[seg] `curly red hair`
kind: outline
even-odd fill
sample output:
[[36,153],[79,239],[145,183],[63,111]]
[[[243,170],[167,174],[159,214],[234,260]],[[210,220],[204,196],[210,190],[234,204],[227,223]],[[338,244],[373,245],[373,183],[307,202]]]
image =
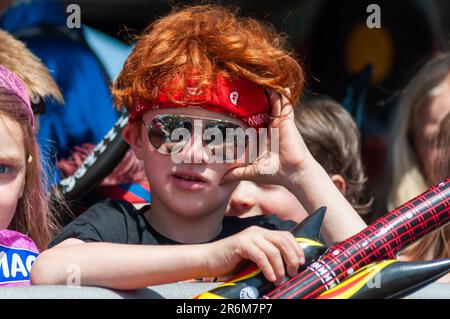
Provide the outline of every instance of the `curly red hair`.
[[[238,17],[237,11],[214,5],[201,5],[179,9],[156,21],[144,30],[131,54],[125,63],[123,69],[113,85],[112,92],[117,106],[120,110],[125,106],[129,112],[134,108],[138,99],[151,104],[158,95],[160,87],[170,92],[179,92],[194,80],[200,90],[214,83],[215,76],[219,74],[228,77],[241,77],[247,79],[261,87],[285,94],[284,88],[289,88],[291,93],[288,97],[294,106],[300,95],[304,80],[302,68],[296,60],[293,53],[286,49],[286,38],[276,33],[273,27],[262,23],[252,18]],[[169,94],[172,103],[187,104],[185,100],[177,100]]]

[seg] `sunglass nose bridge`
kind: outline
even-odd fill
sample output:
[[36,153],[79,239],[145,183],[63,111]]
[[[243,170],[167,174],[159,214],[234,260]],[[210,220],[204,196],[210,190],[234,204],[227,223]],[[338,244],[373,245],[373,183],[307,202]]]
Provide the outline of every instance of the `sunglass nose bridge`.
[[212,154],[210,149],[206,145],[203,135],[204,130],[202,125],[195,123],[189,139],[187,142],[175,155],[178,156],[180,161],[190,163],[210,163]]

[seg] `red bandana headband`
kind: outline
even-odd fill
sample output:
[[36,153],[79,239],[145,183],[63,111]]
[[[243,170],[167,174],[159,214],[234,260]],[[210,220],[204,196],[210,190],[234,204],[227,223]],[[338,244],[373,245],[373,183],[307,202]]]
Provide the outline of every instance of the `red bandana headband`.
[[185,92],[177,92],[171,96],[176,100],[185,100],[194,104],[191,105],[181,104],[176,104],[170,101],[166,91],[161,90],[156,100],[152,103],[138,102],[136,106],[131,112],[129,122],[132,123],[143,113],[151,109],[172,108],[180,108],[194,106],[200,106],[208,110],[241,119],[251,127],[256,128],[266,127],[269,123],[270,107],[268,97],[264,89],[245,79],[241,78],[234,79],[225,77],[218,75],[215,84],[206,88],[205,92],[195,93],[196,88],[186,87]]

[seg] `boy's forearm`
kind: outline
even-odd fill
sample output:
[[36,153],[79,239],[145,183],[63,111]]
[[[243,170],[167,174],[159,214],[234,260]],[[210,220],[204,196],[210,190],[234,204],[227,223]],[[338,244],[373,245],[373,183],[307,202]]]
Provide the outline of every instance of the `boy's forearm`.
[[359,215],[334,184],[326,172],[319,163],[312,159],[304,168],[294,171],[288,175],[283,183],[285,187],[293,193],[301,203],[308,213],[312,213],[321,206],[327,206],[327,211],[322,230],[324,238],[327,242],[334,242],[343,240],[357,233],[366,227],[366,225]]
[[87,286],[100,286],[113,289],[128,290],[141,288],[153,285],[179,281],[199,277],[206,276],[206,258],[203,245],[169,246],[161,246],[129,245],[105,243],[83,243],[65,247],[50,249],[39,256],[32,268],[31,278],[32,284],[60,285],[78,283]]

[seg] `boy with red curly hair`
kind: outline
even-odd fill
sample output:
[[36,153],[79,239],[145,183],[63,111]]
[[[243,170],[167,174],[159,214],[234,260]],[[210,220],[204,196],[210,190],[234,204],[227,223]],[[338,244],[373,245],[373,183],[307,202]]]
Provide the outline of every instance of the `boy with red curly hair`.
[[[308,151],[294,123],[292,108],[300,95],[303,82],[302,68],[284,47],[283,39],[270,28],[253,19],[238,17],[236,13],[218,6],[194,6],[175,11],[155,22],[145,30],[127,61],[113,88],[114,97],[120,109],[123,105],[130,114],[130,122],[123,134],[138,158],[144,162],[145,171],[152,190],[152,204],[136,211],[129,203],[110,200],[96,204],[66,228],[51,244],[52,248],[40,255],[32,268],[32,282],[36,284],[65,284],[68,266],[79,265],[82,285],[92,285],[120,289],[132,289],[202,277],[217,277],[231,273],[242,260],[248,259],[256,263],[269,281],[280,284],[285,275],[293,276],[304,261],[303,252],[289,230],[295,223],[265,216],[247,218],[224,217],[229,198],[239,181],[244,179],[262,183],[283,185],[295,195],[310,214],[322,205],[329,208],[322,233],[327,241],[338,241],[356,233],[365,227],[364,223]],[[219,154],[245,146],[245,156],[253,152],[246,139],[221,140],[218,133],[254,130],[256,139],[261,140],[265,129],[278,134],[279,151],[265,152],[254,161],[241,161],[240,154],[221,162]]]

